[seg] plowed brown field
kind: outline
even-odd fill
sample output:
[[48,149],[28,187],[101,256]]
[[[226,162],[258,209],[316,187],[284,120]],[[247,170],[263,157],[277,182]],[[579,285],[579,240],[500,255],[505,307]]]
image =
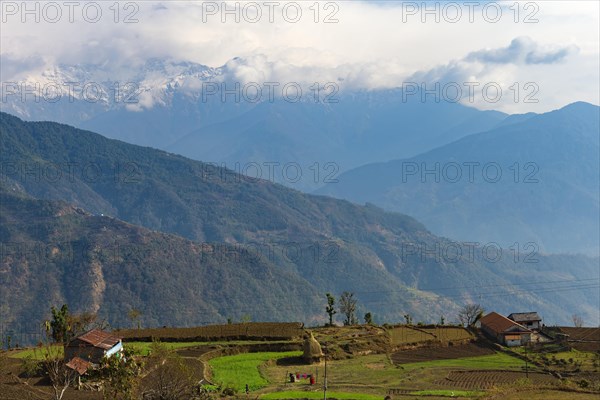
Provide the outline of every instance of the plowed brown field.
[[550,384],[559,382],[554,376],[548,374],[538,373],[530,373],[511,371],[451,371],[445,379],[435,382],[441,385],[464,389],[488,389],[494,386],[501,385],[511,384],[521,379],[528,379],[534,384]]

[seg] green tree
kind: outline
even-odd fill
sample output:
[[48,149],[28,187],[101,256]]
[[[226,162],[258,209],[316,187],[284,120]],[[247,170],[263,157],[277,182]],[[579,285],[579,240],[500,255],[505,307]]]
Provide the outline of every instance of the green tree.
[[134,357],[133,352],[125,348],[122,354],[116,354],[110,357],[104,358],[100,368],[97,373],[102,379],[105,385],[104,394],[105,399],[113,399],[132,400],[137,398],[137,391],[139,383],[139,377],[141,369],[141,364],[138,364]]
[[355,315],[356,309],[356,305],[357,301],[354,297],[354,293],[345,291],[342,294],[340,298],[340,311],[344,314],[346,318],[344,321],[344,325],[355,325],[357,322]]
[[52,320],[43,322],[46,332],[50,334],[54,342],[66,344],[74,337],[88,330],[93,326],[96,325],[97,315],[89,312],[85,312],[78,314],[70,314],[67,304],[63,304],[60,310],[53,306],[51,308]]
[[327,300],[326,313],[328,314],[329,320],[329,326],[333,326],[333,319],[334,315],[338,312],[335,309],[335,297],[329,293],[326,293]]
[[373,325],[372,316],[371,312],[367,312],[364,316],[364,318],[365,324],[369,325]]
[[[51,307],[52,319],[49,324],[52,339],[57,343],[66,343],[70,340],[69,333],[71,329],[69,323],[69,312],[67,304],[63,304],[60,310],[53,306]],[[46,327],[48,327],[48,323],[46,323]]]
[[412,316],[408,313],[403,316],[405,320],[406,325],[412,325]]

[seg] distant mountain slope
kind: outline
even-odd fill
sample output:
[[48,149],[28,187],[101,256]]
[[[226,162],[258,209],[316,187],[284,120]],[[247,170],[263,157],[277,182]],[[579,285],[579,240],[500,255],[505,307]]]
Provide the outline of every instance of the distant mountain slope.
[[[31,199],[21,194],[13,194],[3,187],[0,191],[1,250],[0,267],[0,317],[4,330],[12,328],[19,332],[19,326],[36,326],[48,316],[50,306],[68,303],[72,310],[97,312],[114,326],[129,326],[128,311],[134,308],[141,310],[144,324],[152,326],[167,324],[186,326],[224,320],[229,317],[239,320],[246,312],[261,320],[283,319],[291,313],[305,320],[320,302],[320,294],[301,277],[279,268],[260,254],[249,256],[247,250],[230,245],[201,245],[176,236],[155,232],[108,217],[95,216],[62,202]],[[286,301],[290,295],[303,297],[303,304]],[[263,298],[261,304],[248,304],[248,299],[254,297]]]
[[[226,121],[206,126],[188,134],[166,149],[197,160],[226,163],[229,168],[234,169],[236,163],[240,163],[242,168],[249,163],[258,163],[261,167],[262,177],[267,178],[268,167],[264,163],[282,163],[276,170],[275,181],[301,190],[335,180],[341,171],[371,162],[415,155],[469,134],[490,129],[503,120],[507,115],[493,111],[481,111],[455,103],[441,102],[421,102],[419,97],[404,96],[401,89],[353,93],[344,92],[337,95],[339,102],[328,104],[305,102],[291,103],[283,101],[264,102],[247,112]],[[292,162],[301,164],[303,175],[297,183],[293,182],[296,176],[283,176],[282,168]],[[336,169],[324,167],[327,163],[335,164]],[[250,168],[248,174],[256,176],[255,169]],[[314,164],[318,162],[318,176],[314,170]]]
[[[244,61],[234,60],[217,69],[189,62],[154,59],[118,79],[110,74],[105,65],[59,65],[38,77],[29,77],[16,85],[8,87],[0,109],[28,120],[49,120],[72,125],[131,143],[163,149],[205,162],[225,163],[228,168],[235,170],[238,163],[242,172],[269,179],[269,163],[279,163],[271,180],[300,190],[312,190],[335,179],[340,172],[368,163],[413,156],[469,134],[489,130],[505,118],[506,114],[494,111],[483,111],[446,101],[437,102],[430,94],[423,103],[421,93],[403,94],[402,89],[365,91],[346,89],[338,85],[332,95],[324,88],[317,96],[314,86],[304,87],[298,101],[289,101],[282,97],[284,82],[271,91],[265,86],[255,102],[231,69],[230,64]],[[48,94],[21,96],[18,88],[34,87],[39,86],[61,89],[57,101],[47,101]],[[296,179],[298,166],[292,165],[286,174],[283,169],[290,163],[299,163],[301,175]],[[95,89],[87,91],[81,89],[87,84]],[[260,82],[251,82],[251,86],[264,85]]]
[[438,234],[464,240],[489,242],[496,241],[507,247],[516,242],[521,246],[533,241],[544,252],[582,252],[595,255],[599,253],[600,209],[599,187],[600,175],[599,125],[600,107],[585,103],[575,103],[558,110],[544,114],[509,117],[502,126],[484,133],[472,135],[412,158],[368,165],[349,171],[341,176],[338,183],[325,186],[316,192],[363,203],[370,202],[389,210],[412,214]]
[[[66,65],[60,64],[46,70],[39,76],[29,76],[16,83],[10,82],[0,90],[5,90],[5,100],[0,105],[0,110],[28,120],[49,120],[94,130],[107,136],[142,145],[164,147],[187,133],[202,126],[229,118],[254,106],[248,103],[233,104],[224,113],[220,101],[202,102],[201,94],[202,83],[219,79],[226,71],[226,67],[214,68],[191,62],[177,62],[170,60],[150,59],[145,64],[127,71],[121,71],[124,75],[116,76],[107,65],[89,64]],[[36,87],[43,89],[35,96],[31,93],[23,101],[22,88],[27,88],[34,92]]]
[[[216,256],[237,249],[259,254],[267,260],[256,273],[257,280],[242,279],[234,269],[245,266],[229,263],[228,258],[216,267],[220,274],[206,280],[207,287],[217,280],[214,291],[195,292],[195,284],[183,275],[191,267],[184,263],[169,269],[171,255],[152,250],[148,259],[177,276],[176,284],[151,270],[125,282],[123,292],[115,295],[124,303],[138,304],[130,292],[139,285],[154,284],[157,291],[184,292],[200,297],[208,304],[213,304],[221,321],[230,313],[248,314],[255,318],[264,316],[257,309],[277,310],[272,313],[274,319],[296,320],[302,318],[309,323],[324,320],[323,306],[314,308],[314,293],[355,291],[359,300],[359,314],[370,310],[381,320],[398,321],[407,311],[417,320],[437,321],[442,313],[451,321],[459,306],[468,301],[477,301],[502,312],[509,312],[515,307],[538,310],[550,321],[567,323],[575,309],[589,321],[594,321],[598,294],[586,280],[597,278],[597,258],[533,255],[534,259],[518,258],[508,250],[475,248],[432,235],[423,225],[408,216],[386,212],[374,206],[358,206],[346,201],[304,194],[266,181],[256,181],[213,166],[157,150],[131,145],[57,123],[27,123],[7,114],[0,114],[0,151],[3,156],[2,180],[8,188],[42,199],[67,201],[95,214],[92,221],[104,221],[102,214],[151,229],[182,236],[195,242],[225,243],[225,248],[216,247]],[[218,300],[225,285],[231,291],[248,284],[237,299]],[[13,218],[16,232],[36,224],[36,218]],[[152,320],[160,324],[180,321],[163,309]],[[39,242],[45,242],[49,231],[63,231],[54,227],[40,230]],[[20,242],[21,235],[3,236],[3,241]],[[288,292],[273,300],[279,291],[268,292],[272,285]],[[74,228],[74,237],[95,236],[93,232],[79,232]],[[19,263],[6,257],[2,264],[15,268]],[[247,293],[258,281],[266,290]],[[230,309],[217,309],[222,301],[230,305]],[[179,303],[165,296],[170,308]],[[280,302],[295,305],[287,312]],[[202,319],[191,312],[189,321]],[[85,268],[80,262],[72,268]],[[270,272],[272,264],[279,272]],[[296,304],[304,310],[296,313]],[[2,290],[11,290],[13,283]]]

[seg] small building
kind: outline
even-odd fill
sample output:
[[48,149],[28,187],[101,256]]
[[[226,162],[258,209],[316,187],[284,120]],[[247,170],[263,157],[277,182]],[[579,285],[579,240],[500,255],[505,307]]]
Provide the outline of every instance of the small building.
[[[72,364],[78,369],[83,368],[81,361],[87,362],[91,364],[99,365],[104,357],[110,357],[116,354],[120,354],[123,348],[121,339],[107,332],[97,329],[93,329],[73,339],[73,340],[66,345],[64,350],[65,360]],[[91,365],[86,365],[86,369]]]
[[531,330],[535,331],[539,331],[542,326],[541,322],[542,320],[537,312],[527,312],[523,313],[511,313],[508,318]]
[[68,363],[64,364],[71,369],[75,371],[80,375],[82,375],[90,368],[92,364],[89,362],[82,359],[78,357],[74,357]]
[[532,331],[516,322],[495,312],[491,312],[480,319],[481,328],[484,333],[499,343],[510,347],[523,345],[530,342]]

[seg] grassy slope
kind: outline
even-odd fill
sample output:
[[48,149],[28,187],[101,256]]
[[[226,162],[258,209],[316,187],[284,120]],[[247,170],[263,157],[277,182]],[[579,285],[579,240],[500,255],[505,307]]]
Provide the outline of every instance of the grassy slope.
[[442,360],[419,362],[403,364],[399,367],[406,371],[429,368],[454,368],[477,369],[493,369],[516,370],[520,370],[524,365],[524,361],[514,357],[512,357],[504,353],[495,353],[497,354],[474,357],[469,357],[446,360]]
[[45,355],[48,354],[52,356],[62,357],[64,352],[63,351],[63,345],[53,345],[48,348],[30,348],[20,351],[8,353],[10,358],[23,359],[29,358],[33,360],[40,360],[44,359]]
[[275,360],[287,357],[297,357],[301,355],[301,352],[282,352],[278,353],[266,352],[264,353],[250,353],[216,358],[209,361],[211,367],[213,372],[213,380],[225,387],[231,387],[236,389],[240,392],[244,392],[246,383],[251,391],[265,387],[269,384],[269,380],[262,376],[259,371],[259,366],[270,360]]
[[[436,380],[443,379],[449,370],[457,369],[520,370],[525,365],[522,360],[500,353],[493,355],[446,360],[412,363],[397,367],[393,365],[385,354],[363,356],[342,360],[328,362],[328,379],[331,390],[340,391],[355,391],[361,393],[383,394],[390,388],[399,388],[406,387],[417,390],[428,390],[432,389],[431,383]],[[303,368],[283,365],[269,364],[263,370],[264,375],[270,382],[280,382],[283,376],[297,368],[301,370],[313,370],[317,367],[321,375],[323,366]],[[288,387],[279,385],[279,389],[286,389]]]
[[[502,353],[492,355],[425,362],[408,363],[395,367],[384,354],[361,356],[343,360],[328,362],[329,397],[344,399],[373,400],[386,394],[389,388],[410,388],[412,396],[425,396],[429,399],[450,397],[475,398],[514,399],[523,398],[512,392],[512,388],[503,386],[490,391],[471,391],[446,389],[433,384],[452,370],[522,370],[524,361]],[[321,398],[323,365],[308,366],[295,364],[293,360],[299,356],[301,352],[264,352],[242,354],[216,358],[209,361],[213,374],[213,381],[227,387],[235,388],[239,393],[243,393],[246,384],[264,399]],[[579,399],[583,400],[598,398],[591,394],[568,392],[539,388],[534,391],[528,386],[523,386],[522,390],[527,390],[528,398]],[[317,385],[310,387],[305,379],[295,384],[283,383],[287,378],[287,372],[317,373]],[[41,354],[39,349],[29,349],[8,355],[13,359],[36,358]],[[204,342],[174,342],[165,344],[172,350],[188,347],[208,344]],[[588,355],[577,352],[565,352],[556,354],[561,358],[571,356],[577,359],[583,359]],[[127,343],[142,353],[148,347],[148,343]],[[285,358],[289,359],[282,363],[273,362]],[[546,397],[539,397],[538,392],[544,393]]]

